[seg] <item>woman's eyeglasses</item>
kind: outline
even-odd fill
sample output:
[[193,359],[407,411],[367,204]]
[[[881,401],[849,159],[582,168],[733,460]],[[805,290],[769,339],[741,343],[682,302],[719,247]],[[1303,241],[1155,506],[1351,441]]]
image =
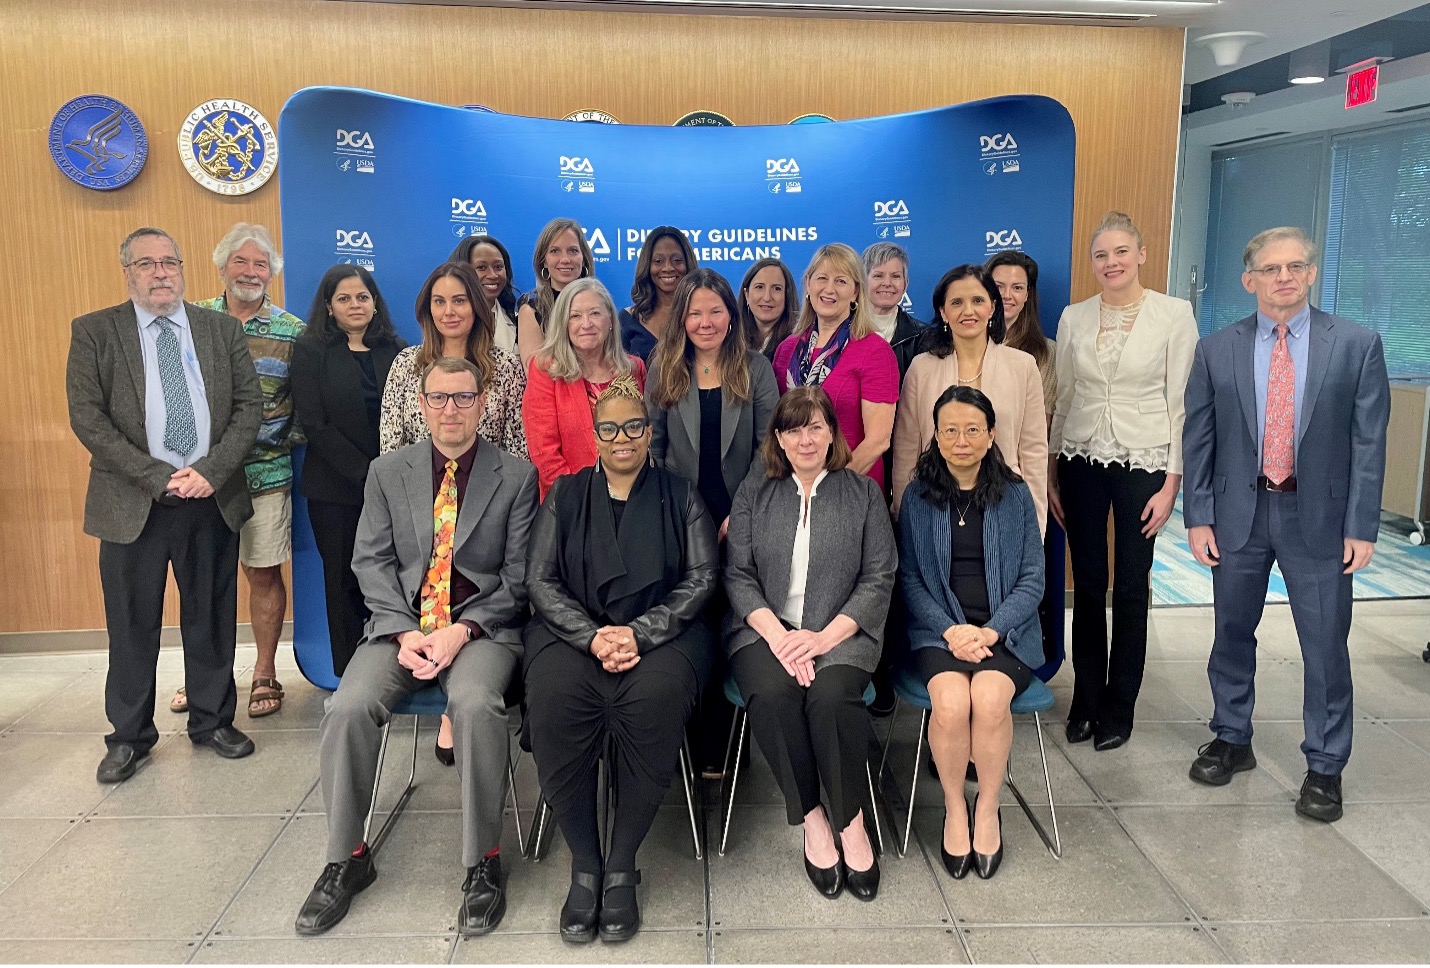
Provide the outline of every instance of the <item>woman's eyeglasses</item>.
[[648,418],[635,418],[621,423],[610,421],[604,421],[596,422],[594,426],[597,437],[604,442],[614,442],[622,431],[628,439],[634,440],[643,437],[651,424]]

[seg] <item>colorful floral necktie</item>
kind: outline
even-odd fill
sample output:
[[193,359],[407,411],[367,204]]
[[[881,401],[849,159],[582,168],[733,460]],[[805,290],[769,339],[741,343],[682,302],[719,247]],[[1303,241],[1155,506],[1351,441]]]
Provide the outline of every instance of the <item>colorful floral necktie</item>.
[[1279,485],[1294,474],[1295,373],[1287,342],[1288,326],[1282,323],[1276,327],[1276,342],[1272,353],[1269,372],[1265,419],[1262,472],[1267,479]]
[[433,511],[434,534],[432,556],[422,589],[420,623],[421,632],[430,632],[451,625],[450,592],[454,539],[458,508],[456,478],[457,461],[448,459],[444,477],[434,502]]

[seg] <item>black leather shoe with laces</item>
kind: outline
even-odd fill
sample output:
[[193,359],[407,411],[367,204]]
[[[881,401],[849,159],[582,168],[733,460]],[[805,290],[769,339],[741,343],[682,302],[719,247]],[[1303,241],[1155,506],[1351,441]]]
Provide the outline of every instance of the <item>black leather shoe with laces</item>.
[[466,937],[480,936],[489,933],[499,924],[505,912],[506,902],[500,856],[485,857],[476,867],[470,868],[462,887],[464,898],[459,913],[458,926],[460,934]]
[[1340,819],[1343,813],[1342,806],[1341,777],[1337,775],[1330,775],[1308,770],[1305,776],[1295,808],[1297,813],[1308,818],[1329,823]]
[[361,857],[354,857],[344,862],[327,864],[301,908],[294,925],[297,934],[310,936],[324,933],[339,923],[347,914],[352,900],[357,894],[373,883],[377,874],[372,855],[370,850]]
[[1189,771],[1190,778],[1199,783],[1218,786],[1227,785],[1235,773],[1253,769],[1257,764],[1250,744],[1232,744],[1217,738],[1199,748],[1197,757]]

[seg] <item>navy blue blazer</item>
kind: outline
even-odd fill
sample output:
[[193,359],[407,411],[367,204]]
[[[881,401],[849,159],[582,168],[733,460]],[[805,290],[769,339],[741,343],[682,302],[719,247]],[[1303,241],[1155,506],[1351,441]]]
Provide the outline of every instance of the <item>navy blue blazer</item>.
[[[996,630],[1011,653],[1033,670],[1045,662],[1038,611],[1046,581],[1042,536],[1032,496],[1025,482],[1012,483],[999,503],[985,512],[983,537],[985,566],[991,617],[986,627]],[[915,479],[904,491],[900,513],[899,580],[909,615],[908,636],[910,649],[948,648],[943,634],[950,626],[968,623],[949,583],[951,564],[950,508],[938,509],[925,496],[925,484]]]
[[[1378,535],[1389,415],[1389,386],[1381,339],[1375,331],[1311,307],[1306,384],[1295,449],[1298,507],[1305,541],[1313,554],[1341,556],[1345,537],[1375,542]],[[1185,396],[1186,418],[1183,433],[1184,479],[1184,518],[1187,527],[1214,526],[1219,551],[1238,551],[1250,538],[1257,498],[1256,479],[1262,473],[1253,364],[1256,314],[1198,341]]]

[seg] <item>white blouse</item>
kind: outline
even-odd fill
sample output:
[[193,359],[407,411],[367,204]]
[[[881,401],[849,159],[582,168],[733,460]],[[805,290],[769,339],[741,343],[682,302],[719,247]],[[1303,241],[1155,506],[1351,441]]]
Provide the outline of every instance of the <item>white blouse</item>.
[[828,474],[826,470],[820,472],[811,485],[807,499],[797,475],[791,474],[791,479],[801,497],[799,508],[799,517],[792,549],[790,582],[787,596],[778,616],[795,628],[801,628],[809,564],[810,518],[809,512],[819,484]]
[[507,314],[499,302],[493,307],[494,313],[494,342],[495,346],[512,354],[517,354],[517,330],[515,322]]

